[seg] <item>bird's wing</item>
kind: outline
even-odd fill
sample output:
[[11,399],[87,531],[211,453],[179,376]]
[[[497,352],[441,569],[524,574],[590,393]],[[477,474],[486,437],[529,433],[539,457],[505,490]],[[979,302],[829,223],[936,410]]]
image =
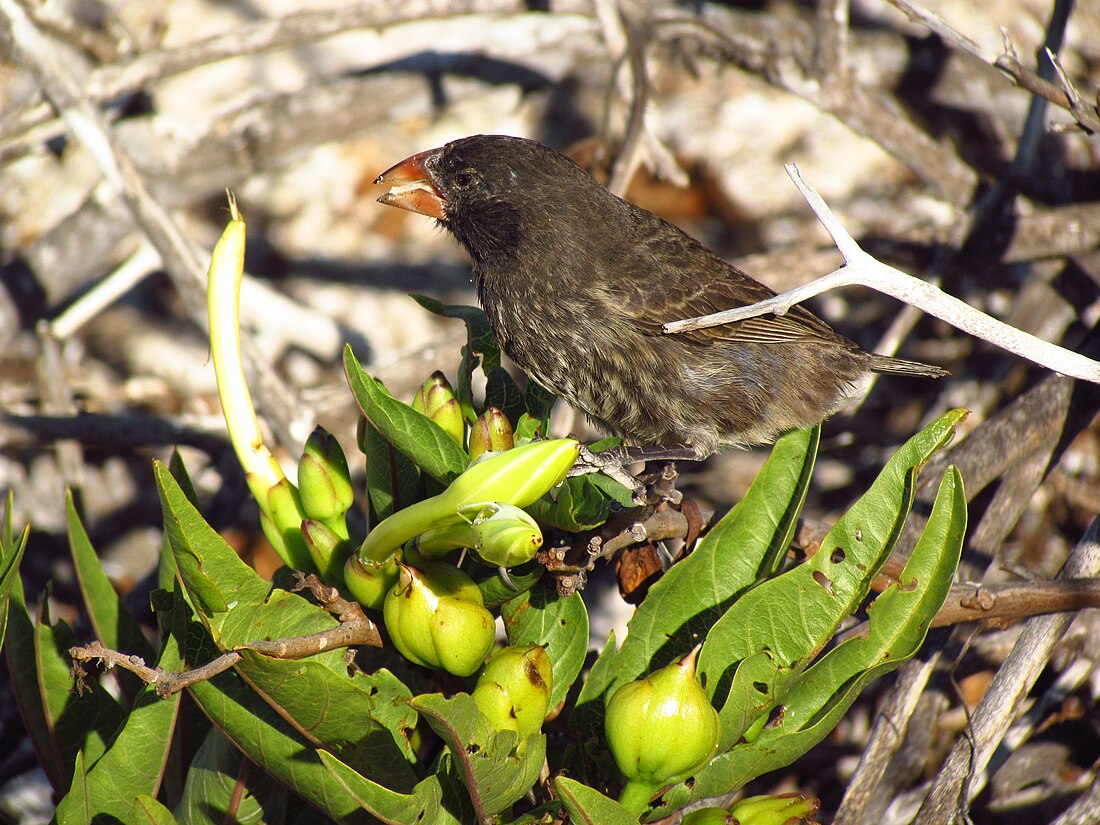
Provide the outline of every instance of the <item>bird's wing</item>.
[[[776,292],[715,257],[720,266],[690,267],[679,270],[677,276],[649,281],[636,280],[623,289],[631,294],[619,296],[619,306],[625,308],[636,326],[647,334],[660,335],[664,323],[706,315],[772,298]],[[774,344],[809,343],[827,343],[855,349],[855,345],[838,335],[828,325],[800,306],[796,306],[783,316],[769,314],[706,329],[674,334],[677,338],[700,345],[708,345],[720,342]]]

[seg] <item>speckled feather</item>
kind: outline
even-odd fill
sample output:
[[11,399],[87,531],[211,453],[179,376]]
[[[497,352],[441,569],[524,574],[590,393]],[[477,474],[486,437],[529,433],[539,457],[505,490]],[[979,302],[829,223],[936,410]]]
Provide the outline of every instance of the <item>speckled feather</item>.
[[605,429],[646,445],[687,446],[703,457],[721,447],[770,443],[786,430],[813,425],[842,407],[870,371],[932,376],[944,374],[936,367],[864,353],[807,310],[796,306],[784,317],[767,316],[687,334],[662,335],[661,324],[756,302],[776,294],[664,220],[613,195],[569,159],[534,141],[499,136],[476,136],[451,143],[431,155],[424,164],[444,204],[443,224],[466,247],[474,261],[473,277],[482,304],[504,351],[543,385],[574,404]]

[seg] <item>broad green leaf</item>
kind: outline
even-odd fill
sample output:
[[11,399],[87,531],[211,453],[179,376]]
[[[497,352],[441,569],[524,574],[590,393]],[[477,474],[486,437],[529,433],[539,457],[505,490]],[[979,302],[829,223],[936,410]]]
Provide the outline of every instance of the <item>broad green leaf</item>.
[[[136,806],[137,796],[144,794],[154,796],[158,793],[175,725],[180,699],[179,693],[166,699],[159,697],[153,686],[146,686],[138,694],[132,708],[104,754],[93,763],[87,771],[83,792],[75,797],[68,795],[58,804],[57,815],[58,822],[67,822],[87,808],[95,820],[130,822],[139,821],[143,816]],[[166,640],[157,665],[166,672],[180,671],[183,663],[175,636],[170,635]],[[181,597],[175,603],[176,621],[183,628],[187,609]]]
[[321,751],[318,756],[332,778],[362,809],[388,825],[427,825],[431,823],[444,823],[449,819],[440,806],[442,795],[438,777],[433,775],[420,782],[410,794],[400,794],[386,788],[362,776],[331,754]]
[[576,825],[637,825],[638,820],[616,801],[605,796],[598,791],[581,783],[563,776],[559,776],[554,779],[554,787],[569,813],[570,821]]
[[226,736],[230,741],[261,769],[331,818],[345,823],[365,823],[369,821],[357,802],[323,765],[319,753],[312,743],[296,730],[249,688],[235,671],[229,670],[209,680],[194,684],[188,690],[203,712]]
[[149,825],[176,825],[177,821],[170,810],[148,794],[140,794],[135,800],[135,811],[141,818],[134,821],[145,823]]
[[121,600],[104,571],[77,512],[71,490],[66,492],[66,513],[69,544],[77,577],[84,603],[97,638],[107,648],[140,656],[147,662],[155,661],[157,655],[143,633],[138,623],[123,606]]
[[689,796],[682,787],[668,797],[670,812],[690,800],[720,795],[739,788],[761,774],[789,764],[825,738],[868,683],[901,665],[921,648],[930,623],[947,598],[961,555],[966,526],[966,501],[961,477],[956,467],[950,467],[943,477],[929,520],[899,579],[868,606],[868,633],[849,639],[832,650],[798,677],[783,698],[783,712],[763,731],[719,757],[697,776]]
[[613,646],[605,648],[581,690],[575,721],[586,731],[600,731],[604,704],[618,688],[686,654],[702,638],[728,604],[740,593],[753,584],[771,559],[787,549],[809,486],[819,438],[819,428],[790,433],[779,440],[742,500],[714,527],[689,556],[675,565],[655,584],[630,621],[628,636],[617,654]]
[[600,483],[594,480],[598,476],[591,474],[567,478],[559,485],[525,509],[540,522],[568,532],[580,532],[593,529],[604,523],[609,516],[611,499],[603,490]]
[[548,706],[554,709],[564,697],[579,674],[587,653],[589,637],[589,622],[584,602],[579,595],[561,597],[549,587],[538,587],[511,600],[503,605],[501,611],[509,643],[513,645],[532,644],[545,645],[552,665],[553,680]]
[[493,369],[500,366],[500,351],[484,311],[478,307],[462,305],[447,305],[429,297],[418,294],[410,294],[412,298],[425,309],[442,317],[460,319],[466,324],[468,335],[468,342],[472,351],[481,355],[484,371],[487,377]]
[[[79,823],[90,825],[92,821],[92,809],[86,782],[86,766],[83,753],[79,750],[75,755],[72,780],[67,796],[74,800],[71,811],[64,822],[64,825],[75,825]],[[59,821],[56,816],[54,821]]]
[[247,764],[242,755],[218,728],[211,728],[188,770],[183,794],[175,810],[175,817],[184,825],[222,825],[232,805],[234,811],[233,821],[239,825],[279,825],[285,819],[286,791],[268,776]]
[[477,583],[486,607],[492,609],[525,593],[535,586],[541,578],[545,568],[534,560],[523,565],[507,570],[508,581],[504,580],[497,569],[490,572],[484,568],[469,571]]
[[913,501],[916,473],[936,451],[949,442],[966,411],[951,411],[924,429],[895,452],[869,490],[840,518],[823,541],[820,550],[803,564],[743,594],[710,630],[699,657],[699,673],[708,693],[722,695],[721,678],[732,665],[761,650],[768,649],[782,668],[800,661],[804,667],[830,639],[841,620],[855,612],[867,593],[872,579],[889,555],[900,534]]
[[526,410],[523,394],[507,370],[499,366],[486,370],[487,378],[485,393],[485,407],[496,407],[503,411],[511,423],[517,421]]
[[415,464],[388,442],[370,423],[366,422],[364,426],[363,437],[366,454],[366,467],[367,489],[371,505],[379,521],[423,497],[423,485],[419,471]]
[[399,450],[426,473],[441,483],[447,484],[465,470],[469,462],[468,456],[445,431],[432,421],[396,399],[365,371],[348,345],[344,354],[345,372],[350,386],[363,413],[386,440]]
[[199,588],[190,591],[201,620],[220,650],[240,650],[244,658],[236,667],[256,692],[312,743],[334,750],[362,770],[376,771],[375,779],[400,787],[410,784],[412,776],[397,742],[404,739],[404,728],[415,726],[415,721],[387,730],[382,721],[398,724],[394,714],[381,706],[393,702],[393,691],[404,688],[395,679],[389,684],[367,678],[352,680],[347,676],[343,650],[337,649],[299,660],[281,660],[262,656],[247,650],[252,642],[301,636],[333,629],[339,623],[331,614],[301,596],[272,586],[249,568],[197,512],[161,464],[154,465],[165,518],[165,528],[176,557],[184,587],[190,589],[200,571]]
[[533,734],[527,738],[521,754],[512,753],[516,743],[515,731],[494,731],[469,694],[460,693],[447,700],[440,694],[428,694],[416,697],[411,703],[426,719],[432,728],[449,746],[451,758],[455,760],[458,773],[464,780],[474,809],[489,815],[499,813],[522,797],[538,779],[545,755],[546,737],[541,734]]
[[524,395],[525,405],[528,413],[532,418],[541,423],[543,434],[547,431],[550,417],[553,407],[557,400],[557,397],[529,376],[525,386]]

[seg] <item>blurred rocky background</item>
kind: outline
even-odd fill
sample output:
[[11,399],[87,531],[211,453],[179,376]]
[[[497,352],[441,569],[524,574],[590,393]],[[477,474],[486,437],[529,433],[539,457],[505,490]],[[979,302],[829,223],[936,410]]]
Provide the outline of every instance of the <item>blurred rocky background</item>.
[[[377,205],[376,175],[411,153],[475,132],[534,137],[568,153],[630,199],[668,218],[779,291],[825,275],[842,261],[782,168],[793,160],[869,252],[1039,337],[1097,357],[1100,308],[1100,2],[932,0],[918,7],[901,0],[705,2],[659,0],[376,0],[361,2],[155,0],[0,0],[0,491],[14,493],[14,524],[34,529],[22,571],[31,597],[51,580],[53,614],[71,619],[72,576],[64,531],[64,489],[71,486],[116,584],[140,603],[161,542],[149,461],[181,449],[211,518],[262,572],[273,568],[224,431],[204,331],[203,279],[207,257],[226,220],[225,188],[234,190],[250,227],[244,319],[256,405],[289,463],[316,422],[354,449],[355,412],[339,363],[345,341],[396,396],[407,398],[434,368],[454,375],[465,333],[461,323],[431,316],[407,296],[416,291],[453,303],[475,303],[464,253],[426,219]],[[967,436],[949,459],[960,464],[973,504],[962,580],[1019,584],[1054,577],[1100,510],[1100,388],[1065,379],[862,288],[824,294],[813,309],[863,346],[943,365],[953,374],[940,382],[882,379],[859,408],[826,424],[805,533],[846,509],[897,445],[947,408],[968,407]],[[871,793],[842,801],[884,702],[898,701],[890,680],[868,693],[824,747],[760,788],[814,792],[845,822],[911,822],[948,749],[967,738],[967,717],[1016,641],[1019,623],[965,625],[933,634],[927,673]],[[1017,711],[1026,711],[995,755],[969,813],[975,822],[1099,822],[1100,632],[1094,610],[1080,612]],[[28,797],[35,762],[7,693],[5,673],[0,690],[0,811],[29,822],[50,814],[49,802]],[[767,452],[737,452],[685,469],[680,488],[709,512],[735,504]],[[598,634],[630,613],[612,588],[591,586],[608,608]],[[558,405],[555,428],[594,437],[583,418]]]

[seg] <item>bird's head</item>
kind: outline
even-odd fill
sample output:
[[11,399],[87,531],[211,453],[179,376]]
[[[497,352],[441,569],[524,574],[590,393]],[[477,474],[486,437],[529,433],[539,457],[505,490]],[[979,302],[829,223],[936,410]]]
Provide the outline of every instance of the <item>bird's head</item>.
[[378,199],[381,203],[435,218],[465,246],[476,261],[483,262],[497,256],[516,256],[525,240],[533,234],[553,233],[552,219],[563,200],[562,191],[568,191],[572,181],[580,181],[582,186],[599,186],[572,161],[538,142],[508,136],[478,135],[451,142],[442,147],[416,154],[393,166],[377,178],[376,183],[391,185],[391,190]]

